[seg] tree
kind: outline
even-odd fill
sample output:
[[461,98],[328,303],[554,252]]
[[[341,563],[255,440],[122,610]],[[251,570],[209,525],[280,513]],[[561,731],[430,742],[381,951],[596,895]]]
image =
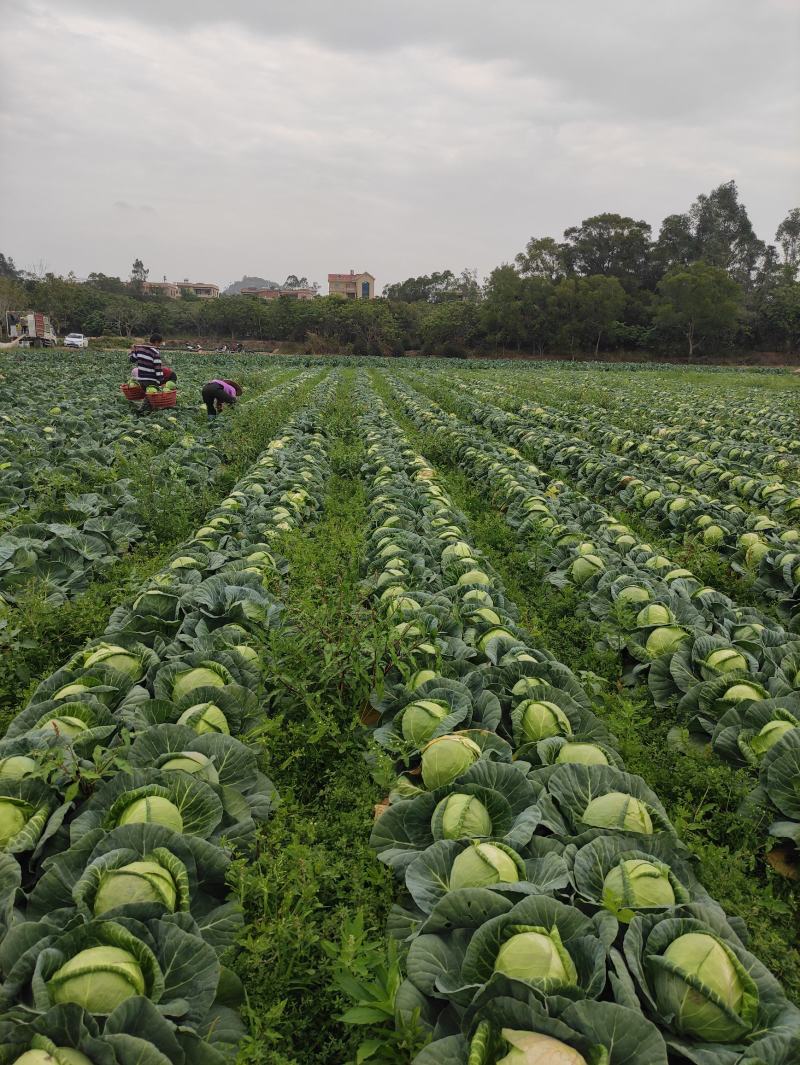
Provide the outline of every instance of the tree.
[[613,213],[604,213],[585,219],[579,226],[568,228],[564,233],[563,256],[569,271],[584,276],[600,275],[617,277],[628,290],[640,286],[647,275],[651,238],[651,228],[647,222]]
[[755,234],[745,206],[739,202],[738,190],[734,180],[720,185],[707,195],[700,195],[690,209],[689,215],[694,245],[694,258],[725,270],[745,288],[749,287],[759,264],[765,253],[765,245]]
[[550,237],[530,238],[524,251],[517,254],[515,262],[520,273],[523,277],[539,277],[552,282],[556,282],[562,279],[566,274],[565,251],[565,246]]
[[697,249],[691,220],[688,214],[673,214],[667,216],[662,222],[658,238],[653,247],[652,256],[653,265],[658,275],[662,275],[676,268],[688,265],[697,258]]
[[785,277],[782,282],[771,288],[761,309],[761,316],[769,329],[770,335],[778,345],[783,346],[789,352],[795,351],[800,345],[800,283],[792,277]]
[[297,289],[310,287],[307,276],[299,277],[297,275],[291,274],[286,279],[281,287],[288,289]]
[[407,302],[417,302],[440,303],[458,300],[478,299],[480,288],[475,271],[465,270],[458,276],[448,269],[427,275],[409,278],[404,281],[384,286],[383,296],[391,300]]
[[145,268],[141,258],[136,258],[132,264],[130,278],[131,288],[137,297],[141,297],[145,291],[144,287],[149,275],[149,269]]
[[9,313],[20,315],[25,312],[27,301],[26,289],[17,281],[7,276],[0,276],[0,327],[5,328],[5,315]]
[[794,277],[800,267],[800,208],[794,208],[789,212],[776,231],[775,239],[782,252],[783,261],[792,271]]
[[15,265],[13,260],[10,256],[6,257],[3,253],[0,253],[0,278],[8,278],[12,280],[19,280],[21,276]]
[[660,298],[655,311],[655,322],[668,331],[676,331],[684,336],[688,344],[688,353],[691,358],[700,343],[724,339],[731,335],[739,322],[742,306],[742,288],[721,268],[701,261],[674,271],[662,278],[658,286]]
[[457,356],[465,354],[474,344],[478,331],[478,312],[475,304],[468,301],[451,301],[435,305],[428,309],[421,323],[420,329],[423,354],[434,354],[442,356]]
[[111,276],[96,272],[92,272],[88,274],[87,283],[101,292],[121,295],[126,292],[126,285],[119,277]]
[[617,278],[598,275],[580,279],[578,283],[578,315],[583,334],[594,340],[594,351],[597,356],[602,336],[610,332],[622,315],[626,301],[625,291]]

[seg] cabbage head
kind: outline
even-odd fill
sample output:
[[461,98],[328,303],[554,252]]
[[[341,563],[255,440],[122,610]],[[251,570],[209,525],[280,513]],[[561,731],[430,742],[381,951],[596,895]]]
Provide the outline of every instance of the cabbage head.
[[87,669],[97,665],[105,666],[134,679],[138,679],[142,674],[142,663],[137,655],[120,646],[111,644],[102,644],[90,653],[84,664]]
[[522,730],[529,741],[538,741],[545,738],[558,735],[569,735],[573,732],[569,719],[562,709],[554,703],[546,701],[537,701],[529,700],[520,704]]
[[682,642],[688,638],[686,631],[677,626],[662,626],[654,629],[649,635],[645,645],[645,649],[650,657],[655,658],[662,655],[674,653],[679,647]]
[[449,713],[448,705],[432,700],[420,700],[409,704],[403,710],[401,727],[403,738],[409,743],[419,748],[429,739],[440,723]]
[[475,796],[456,792],[441,800],[434,811],[434,819],[439,819],[441,835],[445,839],[455,840],[466,838],[487,837],[492,834],[493,827],[490,815],[484,804]]
[[20,833],[34,813],[34,807],[20,799],[9,796],[2,796],[0,800],[0,848],[4,847]]
[[118,825],[123,825],[137,823],[158,823],[178,833],[183,833],[183,818],[178,808],[167,798],[156,795],[148,795],[135,799],[124,810],[118,821]]
[[748,663],[744,656],[733,648],[718,648],[710,653],[705,662],[707,667],[719,674],[733,672],[748,672]]
[[658,863],[643,859],[628,859],[621,861],[608,872],[604,880],[602,899],[604,906],[618,915],[619,919],[625,922],[630,921],[634,911],[656,907],[668,907],[675,904],[676,898],[667,867]]
[[671,1025],[682,1033],[707,1042],[733,1043],[747,1035],[753,1027],[758,1007],[758,995],[756,987],[739,960],[729,947],[714,935],[704,932],[689,932],[674,939],[662,954],[649,956],[648,960],[653,972],[653,988],[655,1000],[662,1013],[672,1017]]
[[672,613],[668,607],[662,604],[655,603],[647,606],[640,610],[636,619],[636,624],[638,627],[665,626],[671,625],[674,620]]
[[22,779],[36,772],[37,768],[37,764],[33,759],[28,756],[22,755],[12,755],[0,760],[0,780],[17,780]]
[[541,1033],[508,1029],[503,1028],[501,1034],[508,1048],[507,1054],[497,1060],[497,1065],[589,1065],[586,1059],[577,1051],[559,1040]]
[[646,602],[651,598],[651,594],[646,588],[635,585],[628,585],[621,589],[617,596],[617,600],[626,603],[635,603]]
[[195,775],[200,779],[215,785],[219,782],[218,774],[210,758],[201,752],[195,751],[183,751],[175,753],[158,767],[163,771],[182,771]]
[[52,1052],[39,1049],[32,1049],[15,1058],[11,1065],[93,1065],[92,1061],[82,1053],[72,1048],[54,1047]]
[[68,739],[72,739],[80,735],[81,732],[88,731],[89,727],[81,718],[65,714],[49,716],[39,721],[35,727],[38,729],[52,729],[55,733]]
[[[797,727],[793,722],[780,719],[776,719],[766,723],[755,736],[750,739],[750,746],[755,755],[760,757],[773,747],[783,736]],[[2,776],[2,769],[0,765],[0,776]]]
[[435,738],[428,743],[421,753],[422,777],[426,788],[433,789],[449,784],[479,759],[481,751],[477,744],[469,738],[458,733],[454,733]]
[[721,697],[721,701],[725,703],[734,703],[746,701],[763,701],[765,697],[759,686],[745,682],[736,684],[728,688]]
[[204,702],[190,707],[181,714],[178,720],[178,724],[187,726],[195,731],[199,735],[211,733],[230,735],[230,729],[224,713],[217,705],[211,702]]
[[576,584],[581,585],[585,583],[595,575],[604,571],[605,565],[602,558],[594,554],[581,555],[571,564],[570,569],[571,575]]
[[226,679],[221,673],[207,667],[194,667],[178,673],[173,682],[172,695],[173,701],[180,702],[193,690],[200,687],[223,687],[226,683]]
[[581,818],[581,822],[594,827],[649,835],[653,833],[652,819],[645,803],[629,794],[616,791],[612,791],[591,800],[585,809]]
[[136,861],[116,868],[106,870],[101,876],[94,902],[94,912],[97,917],[114,908],[131,903],[156,903],[162,905],[168,912],[174,912],[176,903],[177,893],[176,885],[168,870],[155,859],[146,857],[140,861]]
[[450,867],[449,886],[451,890],[476,887],[485,887],[499,883],[517,883],[520,879],[520,871],[517,864],[506,849],[492,843],[473,842],[457,856]]
[[459,577],[457,581],[457,586],[473,585],[491,586],[492,582],[491,578],[483,570],[477,569],[470,569]]
[[495,958],[494,971],[510,978],[520,980],[545,989],[556,987],[578,986],[578,975],[573,960],[563,945],[557,927],[549,929],[536,926],[511,926],[512,935],[503,942]]
[[573,763],[591,765],[608,765],[609,761],[604,751],[594,743],[566,742],[560,748],[556,757],[555,762],[559,764]]
[[85,949],[76,954],[51,976],[48,985],[53,1000],[56,1004],[75,1003],[92,1013],[107,1015],[128,998],[145,994],[146,987],[144,975],[136,958],[129,951],[114,946],[100,945]]

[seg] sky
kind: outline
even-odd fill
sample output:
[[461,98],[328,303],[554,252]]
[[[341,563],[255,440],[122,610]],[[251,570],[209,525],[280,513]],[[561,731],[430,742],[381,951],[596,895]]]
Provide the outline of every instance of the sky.
[[791,0],[374,0],[370,3],[297,0],[0,0],[4,23],[0,72],[0,210],[3,250],[19,267],[128,276],[134,258],[141,257],[154,279],[230,282],[248,273],[281,282],[290,272],[326,284],[327,272],[369,270],[383,284],[439,269],[475,268],[482,277],[523,248],[530,236],[555,236],[592,214],[611,210],[648,221],[656,232],[664,215],[687,210],[698,194],[734,178],[759,236],[769,241],[789,209],[800,202],[800,2]]

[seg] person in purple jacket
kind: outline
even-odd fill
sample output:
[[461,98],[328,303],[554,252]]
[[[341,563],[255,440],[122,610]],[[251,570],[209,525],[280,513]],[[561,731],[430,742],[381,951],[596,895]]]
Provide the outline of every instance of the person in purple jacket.
[[238,383],[225,379],[213,379],[204,385],[202,391],[202,398],[206,406],[209,419],[213,419],[222,411],[224,404],[234,404],[242,393],[242,388]]

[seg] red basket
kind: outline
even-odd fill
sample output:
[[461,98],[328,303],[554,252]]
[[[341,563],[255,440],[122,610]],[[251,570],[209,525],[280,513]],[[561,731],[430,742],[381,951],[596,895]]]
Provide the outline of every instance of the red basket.
[[177,396],[177,390],[163,392],[147,395],[146,397],[151,407],[156,409],[172,407],[176,406]]
[[121,390],[126,399],[133,401],[144,399],[145,391],[141,386],[132,386],[125,384],[121,384]]

